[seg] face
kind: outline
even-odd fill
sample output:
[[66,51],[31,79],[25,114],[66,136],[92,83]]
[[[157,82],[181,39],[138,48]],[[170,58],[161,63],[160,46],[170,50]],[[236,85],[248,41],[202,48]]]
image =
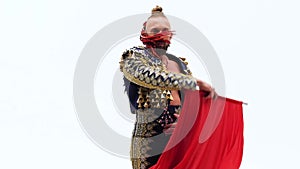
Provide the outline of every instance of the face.
[[[170,31],[170,24],[167,18],[162,16],[156,16],[148,19],[146,25],[146,31],[149,36],[152,36],[159,33]],[[160,38],[156,39],[158,40],[153,41],[147,45],[149,45],[152,46],[158,55],[165,55],[167,50],[169,46],[169,43],[171,39],[172,35],[170,33],[169,35],[159,36]]]
[[[171,30],[169,21],[168,21],[166,17],[158,16],[154,17],[152,17],[148,19],[146,26],[146,31],[150,36],[159,33],[166,31],[170,31]],[[169,40],[171,39],[170,36],[169,37],[165,37],[168,38],[165,40]]]

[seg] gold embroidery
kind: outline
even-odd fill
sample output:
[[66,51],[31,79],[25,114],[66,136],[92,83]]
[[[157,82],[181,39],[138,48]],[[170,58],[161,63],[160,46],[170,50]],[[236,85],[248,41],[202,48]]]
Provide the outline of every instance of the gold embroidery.
[[188,61],[187,63],[186,58],[182,57],[177,57],[186,65],[188,65]]
[[[130,155],[133,169],[138,169],[147,168],[150,164],[147,160],[151,149],[150,145],[153,141],[152,137],[162,133],[158,133],[157,128],[162,126],[157,119],[161,115],[154,111],[158,109],[162,110],[167,108],[170,101],[173,100],[171,90],[177,90],[183,88],[195,90],[196,86],[196,79],[189,74],[187,68],[183,71],[187,74],[179,73],[174,73],[166,71],[166,67],[160,62],[155,63],[151,59],[146,57],[144,53],[137,50],[133,49],[124,52],[120,62],[120,69],[128,80],[139,85],[138,92],[138,97],[136,101],[138,109],[135,111],[136,117],[135,129],[132,137],[130,151]],[[175,113],[180,113],[180,108],[175,109]]]
[[[154,141],[150,138],[158,133],[154,130],[154,127],[158,125],[154,120],[156,119],[155,114],[153,109],[147,108],[145,109],[138,109],[136,113],[137,117],[137,119],[135,125],[135,130],[133,134],[131,144],[130,153],[133,169],[137,169],[146,168],[151,163],[147,162],[147,157],[148,157],[152,156],[148,153],[152,148],[148,145]],[[143,89],[139,89],[140,92]]]
[[126,58],[122,54],[122,59],[120,62],[120,66],[121,70],[126,78],[132,82],[145,87],[152,89],[159,88],[163,89],[176,90],[183,88],[195,90],[196,88],[196,79],[189,74],[188,69],[184,70],[187,75],[180,73],[176,73],[168,72],[163,64],[160,62],[155,63],[143,53],[140,51],[134,51],[134,49],[129,52],[126,52]]

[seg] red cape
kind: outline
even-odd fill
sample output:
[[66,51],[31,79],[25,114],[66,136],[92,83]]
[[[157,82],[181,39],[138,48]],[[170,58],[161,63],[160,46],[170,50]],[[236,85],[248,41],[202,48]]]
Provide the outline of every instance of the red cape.
[[220,96],[214,100],[204,98],[204,93],[201,91],[186,91],[184,102],[178,122],[174,131],[165,149],[158,162],[149,169],[238,169],[242,160],[244,140],[243,133],[244,128],[242,102]]

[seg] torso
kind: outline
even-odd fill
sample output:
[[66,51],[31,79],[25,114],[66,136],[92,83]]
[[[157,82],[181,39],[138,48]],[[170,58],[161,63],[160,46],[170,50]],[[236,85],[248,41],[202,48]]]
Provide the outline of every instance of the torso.
[[[173,99],[174,100],[170,101],[170,105],[181,105],[181,102],[178,90],[173,90],[171,91]],[[171,72],[175,72],[180,73],[180,70],[178,65],[175,61],[169,60],[168,59],[168,63],[167,70]]]

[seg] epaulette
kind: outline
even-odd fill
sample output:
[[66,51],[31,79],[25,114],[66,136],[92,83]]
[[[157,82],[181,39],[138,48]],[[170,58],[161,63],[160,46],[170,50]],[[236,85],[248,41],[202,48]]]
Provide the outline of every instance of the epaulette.
[[182,57],[178,57],[186,66],[184,70],[185,73],[189,75],[192,75],[192,73],[188,67],[187,68],[188,62],[187,63],[186,58]]
[[132,56],[133,52],[133,50],[125,50],[122,55],[121,61],[122,60],[123,60],[127,58]]
[[124,65],[124,60],[127,58],[132,56],[133,54],[133,50],[125,50],[122,55],[121,57],[121,61],[119,62],[120,66],[120,70],[122,73]]
[[188,65],[188,61],[187,63],[186,58],[182,57],[177,57],[186,65]]

